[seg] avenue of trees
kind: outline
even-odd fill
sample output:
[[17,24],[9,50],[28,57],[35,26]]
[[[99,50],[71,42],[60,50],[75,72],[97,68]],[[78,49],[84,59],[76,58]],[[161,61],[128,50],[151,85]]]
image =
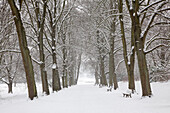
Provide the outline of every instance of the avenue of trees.
[[167,81],[170,77],[170,11],[170,0],[1,0],[0,5],[0,81],[8,85],[8,92],[12,93],[13,84],[20,83],[27,83],[29,97],[32,101],[37,95],[36,82],[40,82],[42,85],[42,92],[46,95],[50,94],[49,88],[52,88],[53,93],[63,89],[77,84],[81,66],[87,67],[91,69],[95,78],[95,84],[101,86],[107,86],[116,90],[118,87],[118,81],[123,80],[128,80],[128,87],[134,94],[135,88],[135,80],[140,80],[141,82],[142,96],[151,96],[152,94],[150,83],[154,81]]

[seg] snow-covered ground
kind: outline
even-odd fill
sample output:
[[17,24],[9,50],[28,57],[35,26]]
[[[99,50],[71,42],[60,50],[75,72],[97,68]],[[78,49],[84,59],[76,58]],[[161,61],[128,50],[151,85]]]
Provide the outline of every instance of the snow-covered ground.
[[99,86],[94,86],[94,79],[91,79],[81,78],[78,85],[67,89],[62,89],[64,90],[57,92],[59,93],[52,93],[48,96],[44,96],[40,93],[41,91],[40,85],[36,86],[38,87],[39,94],[39,98],[35,99],[32,101],[29,100],[27,96],[27,89],[25,84],[18,84],[17,87],[14,87],[14,93],[12,94],[7,94],[7,89],[6,85],[2,84],[0,84],[0,113],[169,113],[170,111],[170,82],[164,83],[152,83],[153,97],[151,98],[141,98],[141,93],[140,82],[136,82],[136,86],[137,92],[136,94],[132,95],[132,98],[125,98],[122,96],[122,92],[126,92],[127,90],[127,82],[119,82],[119,89],[115,91],[109,92],[107,92],[107,88],[106,87],[102,88],[97,87]]

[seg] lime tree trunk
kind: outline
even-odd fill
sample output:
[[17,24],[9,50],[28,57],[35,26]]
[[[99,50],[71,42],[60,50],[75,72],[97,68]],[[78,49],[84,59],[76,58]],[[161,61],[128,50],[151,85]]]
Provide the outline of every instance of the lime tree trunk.
[[13,15],[16,28],[19,41],[19,45],[20,47],[21,53],[23,60],[23,62],[26,74],[27,85],[28,87],[29,98],[32,100],[35,98],[33,97],[37,97],[37,93],[35,81],[34,76],[34,74],[32,62],[29,49],[28,48],[26,36],[25,28],[24,28],[18,8],[17,8],[14,0],[8,0],[8,2],[10,6],[12,11],[12,15]]

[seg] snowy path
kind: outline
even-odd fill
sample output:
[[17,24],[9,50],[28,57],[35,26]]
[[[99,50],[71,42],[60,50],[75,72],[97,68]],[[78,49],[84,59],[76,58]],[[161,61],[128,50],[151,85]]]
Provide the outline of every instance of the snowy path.
[[[54,93],[49,96],[39,96],[39,98],[34,100],[35,101],[26,100],[25,95],[15,96],[9,97],[7,101],[3,100],[4,102],[0,102],[0,113],[169,113],[170,109],[170,97],[167,90],[168,89],[170,93],[170,82],[161,84],[156,84],[152,85],[155,89],[155,93],[154,97],[141,99],[141,96],[136,94],[131,98],[124,98],[122,97],[122,93],[126,88],[126,83],[119,83],[119,87],[123,87],[122,88],[116,91],[111,92],[107,92],[105,88],[99,88],[90,84],[74,86],[68,89],[65,89],[57,93]],[[163,92],[165,94],[158,94],[159,91]],[[165,87],[166,85],[166,89],[161,87]]]

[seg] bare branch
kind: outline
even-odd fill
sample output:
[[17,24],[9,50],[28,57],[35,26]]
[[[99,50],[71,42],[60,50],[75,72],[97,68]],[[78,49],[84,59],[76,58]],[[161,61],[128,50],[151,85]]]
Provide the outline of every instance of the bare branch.
[[169,49],[170,45],[167,45],[161,44],[145,52],[145,54],[147,54],[151,52],[160,47],[164,47],[162,46],[167,47],[168,47]]
[[0,53],[12,52],[17,53],[21,53],[21,51],[19,50],[14,50],[6,49],[4,50],[0,50]]
[[159,23],[155,23],[149,27],[151,28],[157,25],[164,25],[168,24],[166,25],[170,24],[170,22],[157,22]]
[[163,1],[166,1],[164,0],[159,0],[149,5],[140,11],[140,14],[147,10],[154,5],[155,5]]
[[164,2],[159,5],[157,7],[154,12],[156,13],[153,13],[146,27],[141,36],[141,39],[142,37],[145,42],[146,37],[148,32],[151,27],[151,25],[153,22],[155,17],[156,17],[158,9],[162,8],[167,2]]
[[44,62],[38,61],[32,57],[31,56],[32,62],[33,60],[36,64],[40,65]]
[[0,78],[0,82],[1,81],[7,84],[7,85],[10,84],[6,81],[4,79],[5,76],[3,76]]
[[146,42],[146,45],[151,45],[149,44],[153,42],[151,41],[155,39],[154,38],[158,36],[160,33],[155,34],[152,38],[149,38],[151,39]]

